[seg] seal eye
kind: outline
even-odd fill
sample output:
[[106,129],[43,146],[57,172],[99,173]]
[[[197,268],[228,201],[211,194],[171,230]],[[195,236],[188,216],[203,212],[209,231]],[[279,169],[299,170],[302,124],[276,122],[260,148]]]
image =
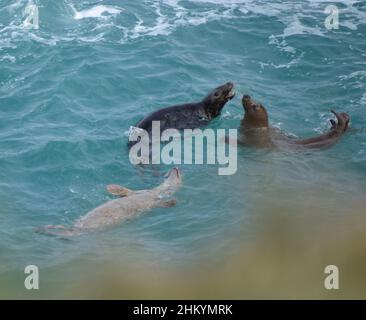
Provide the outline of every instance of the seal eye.
[[220,96],[219,95],[219,92],[215,92],[214,95],[216,97]]

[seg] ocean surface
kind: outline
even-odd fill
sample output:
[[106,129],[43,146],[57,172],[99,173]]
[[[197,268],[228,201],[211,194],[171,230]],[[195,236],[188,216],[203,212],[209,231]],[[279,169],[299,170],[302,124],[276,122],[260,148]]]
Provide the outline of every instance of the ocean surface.
[[[264,217],[275,211],[291,215],[300,223],[310,212],[330,224],[348,215],[349,203],[365,201],[366,182],[366,1],[337,1],[315,0],[268,1],[260,0],[140,0],[104,0],[0,0],[0,274],[12,272],[23,275],[25,266],[31,264],[44,268],[57,268],[76,260],[90,263],[117,259],[164,264],[196,263],[205,256],[213,262],[223,253],[230,255],[238,237],[248,245],[255,242],[257,232],[263,228]],[[52,224],[69,225],[79,217],[103,202],[113,198],[105,191],[106,184],[117,183],[132,189],[151,188],[163,180],[149,171],[142,173],[130,164],[126,145],[128,129],[149,112],[170,105],[201,100],[212,88],[232,80],[236,85],[237,96],[226,105],[221,116],[209,124],[211,128],[237,128],[243,115],[240,99],[243,93],[249,94],[268,108],[271,124],[293,135],[304,137],[325,132],[329,129],[330,109],[347,112],[351,117],[352,130],[329,150],[305,152],[238,149],[238,172],[231,176],[219,176],[215,165],[181,165],[185,182],[176,195],[177,206],[167,209],[159,208],[118,227],[65,241],[35,233],[37,227]],[[339,8],[339,29],[328,30],[324,24],[327,14],[324,9],[331,3]],[[39,7],[39,29],[29,29],[24,23],[29,3]]]

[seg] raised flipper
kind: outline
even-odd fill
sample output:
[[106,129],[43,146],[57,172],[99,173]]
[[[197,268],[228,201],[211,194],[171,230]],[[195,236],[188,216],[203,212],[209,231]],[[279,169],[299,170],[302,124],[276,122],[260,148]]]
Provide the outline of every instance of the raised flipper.
[[332,126],[329,132],[321,135],[305,139],[299,139],[294,141],[295,143],[311,148],[323,148],[331,146],[333,144],[347,131],[349,126],[350,118],[348,114],[343,112],[338,113],[333,110],[330,111],[336,116],[337,121],[331,119],[330,122]]
[[338,113],[333,110],[330,111],[336,116],[337,120],[337,122],[332,119],[330,121],[332,125],[332,129],[335,130],[340,131],[341,133],[345,132],[348,128],[350,120],[350,118],[348,114],[343,112],[339,113]]
[[158,206],[164,208],[168,208],[172,207],[176,205],[177,201],[176,199],[170,199],[166,200],[161,200],[158,202]]
[[107,191],[111,194],[116,196],[123,197],[127,196],[133,191],[129,189],[119,185],[112,184],[107,186]]

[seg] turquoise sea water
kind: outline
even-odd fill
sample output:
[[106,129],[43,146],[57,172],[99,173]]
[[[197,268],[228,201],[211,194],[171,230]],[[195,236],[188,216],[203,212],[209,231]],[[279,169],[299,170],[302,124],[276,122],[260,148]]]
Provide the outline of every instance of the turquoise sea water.
[[[309,211],[330,222],[347,214],[348,202],[364,200],[366,187],[366,3],[362,1],[300,1],[229,0],[225,1],[133,0],[58,0],[0,0],[0,272],[23,272],[25,265],[35,264],[42,268],[58,266],[82,258],[89,263],[97,260],[134,257],[136,251],[144,251],[144,259],[174,263],[199,260],[203,255],[215,256],[231,247],[240,230],[241,239],[251,243],[261,225],[263,216],[272,210],[283,211],[301,220]],[[243,113],[239,97],[244,92],[263,102],[270,114],[271,124],[300,137],[324,132],[329,128],[330,108],[349,113],[355,130],[343,137],[339,144],[326,151],[302,153],[239,149],[238,172],[232,176],[218,176],[216,166],[183,166],[184,184],[177,194],[178,205],[170,209],[157,209],[131,222],[112,229],[66,241],[33,233],[35,228],[48,224],[68,224],[111,197],[105,191],[106,184],[117,183],[132,189],[153,187],[162,180],[148,172],[142,175],[129,163],[126,145],[128,129],[147,113],[165,106],[199,100],[213,88],[228,81],[234,81],[239,95],[226,105],[221,116],[209,125],[213,128],[237,128]],[[27,4],[36,4],[39,8],[39,30],[30,30],[23,27]],[[339,9],[340,29],[328,31],[325,27],[325,7],[334,3]]]

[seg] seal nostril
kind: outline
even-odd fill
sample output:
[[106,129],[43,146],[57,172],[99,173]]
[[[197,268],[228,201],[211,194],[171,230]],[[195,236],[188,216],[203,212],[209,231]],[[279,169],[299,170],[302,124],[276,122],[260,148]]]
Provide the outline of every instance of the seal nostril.
[[248,95],[243,95],[243,99],[247,100],[252,98]]

